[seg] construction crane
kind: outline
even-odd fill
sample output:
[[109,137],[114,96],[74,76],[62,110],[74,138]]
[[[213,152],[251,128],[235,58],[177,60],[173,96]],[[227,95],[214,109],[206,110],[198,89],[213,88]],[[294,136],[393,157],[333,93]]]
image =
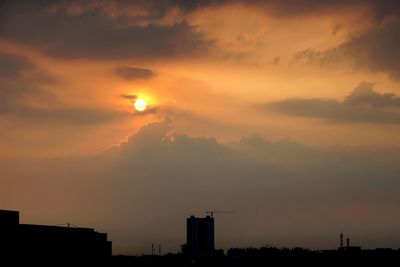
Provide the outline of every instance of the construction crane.
[[69,228],[80,228],[80,227],[75,225],[68,222],[66,223],[54,225],[57,226],[67,226]]
[[208,214],[212,217],[210,218],[213,218],[214,213],[235,213],[235,211],[206,211],[207,216]]

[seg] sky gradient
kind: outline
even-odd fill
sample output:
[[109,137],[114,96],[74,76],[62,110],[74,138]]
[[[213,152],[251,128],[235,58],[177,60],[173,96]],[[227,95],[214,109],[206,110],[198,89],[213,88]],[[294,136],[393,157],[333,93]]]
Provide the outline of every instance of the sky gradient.
[[[399,197],[400,147],[400,2],[395,0],[345,0],[187,1],[182,0],[84,1],[21,1],[0,2],[0,208],[21,210],[23,222],[50,224],[72,223],[108,232],[116,253],[138,254],[149,253],[152,243],[161,243],[166,251],[175,252],[185,240],[185,218],[191,214],[203,215],[206,210],[217,209],[237,210],[235,214],[220,215],[216,220],[216,247],[273,245],[318,248],[336,248],[339,232],[348,233],[355,243],[364,247],[400,247],[400,237],[396,235],[400,221]],[[149,107],[141,113],[132,106],[136,99],[145,99]]]

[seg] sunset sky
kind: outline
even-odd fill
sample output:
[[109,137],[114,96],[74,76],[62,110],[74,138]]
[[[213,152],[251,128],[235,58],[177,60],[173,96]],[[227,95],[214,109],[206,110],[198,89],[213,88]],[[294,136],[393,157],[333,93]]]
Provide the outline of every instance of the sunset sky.
[[[114,253],[138,254],[150,252],[151,243],[162,244],[166,252],[175,252],[185,240],[185,218],[192,214],[203,217],[205,210],[236,210],[234,214],[216,215],[216,246],[221,248],[265,245],[334,248],[338,246],[338,233],[344,232],[358,245],[365,247],[399,247],[400,201],[400,0],[247,0],[167,0],[9,1],[0,1],[0,209],[20,210],[22,223],[59,224],[67,222],[107,232],[113,243]],[[148,103],[145,110],[137,111],[133,103],[139,99]]]

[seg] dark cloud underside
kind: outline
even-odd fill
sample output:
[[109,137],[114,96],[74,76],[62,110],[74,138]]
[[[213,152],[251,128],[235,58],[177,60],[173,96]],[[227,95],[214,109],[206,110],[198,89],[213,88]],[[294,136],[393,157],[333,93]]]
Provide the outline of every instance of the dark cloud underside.
[[29,98],[38,99],[52,99],[52,94],[41,89],[41,85],[56,82],[56,79],[43,70],[34,65],[30,60],[30,59],[24,56],[16,54],[10,54],[2,53],[0,56],[0,114],[12,112],[19,109],[20,107],[24,105],[25,100]]
[[33,68],[33,64],[25,57],[20,55],[12,54],[0,54],[0,77],[9,76],[13,77],[17,77],[20,72],[24,70]]
[[[267,13],[280,16],[295,16],[305,14],[318,14],[322,12],[336,12],[342,9],[368,9],[373,17],[381,21],[385,18],[398,16],[400,12],[400,2],[395,0],[381,1],[375,0],[359,1],[345,1],[301,0],[297,1],[287,0],[279,1],[275,0],[263,1],[259,0],[245,1],[230,0],[208,1],[193,0],[193,1],[176,0],[154,1],[137,0],[139,1],[39,1],[35,2],[21,1],[3,1],[0,10],[0,37],[13,40],[39,48],[47,55],[59,58],[88,58],[93,59],[138,58],[144,59],[152,58],[190,56],[203,55],[208,48],[213,47],[213,43],[194,27],[185,21],[185,14],[201,9],[233,4],[238,4],[254,7]],[[162,19],[175,10],[179,10],[182,14],[180,22],[169,24],[162,23]],[[131,14],[128,10],[137,10],[137,14]]]
[[78,14],[70,14],[60,9],[51,10],[47,5],[23,4],[27,2],[19,2],[14,5],[10,3],[3,5],[3,9],[0,13],[1,18],[0,37],[14,40],[42,49],[46,55],[59,58],[89,58],[93,59],[136,58],[148,58],[193,56],[212,46],[212,42],[205,39],[203,35],[185,21],[172,24],[164,25],[154,23],[143,25],[133,25],[124,22],[124,18],[113,18],[104,10],[98,9],[90,9]]
[[156,76],[156,73],[155,72],[149,69],[134,67],[121,67],[115,70],[116,74],[123,78],[127,80],[146,79],[154,78],[152,77]]
[[121,95],[121,97],[125,99],[133,100],[137,99],[137,95],[127,94]]
[[388,111],[381,108],[390,107],[400,107],[399,98],[393,94],[382,94],[378,93],[373,90],[373,84],[364,82],[359,85],[347,96],[343,102],[335,100],[323,99],[316,98],[312,99],[301,99],[293,98],[275,102],[264,105],[267,109],[277,112],[293,116],[304,117],[317,118],[332,122],[341,123],[385,123],[400,124],[400,112]]
[[388,73],[391,78],[395,80],[400,80],[400,21],[388,23],[381,27],[371,29],[360,35],[351,38],[339,46],[335,48],[323,51],[319,51],[312,49],[307,49],[296,54],[294,58],[296,62],[310,63],[328,67],[337,66],[342,63],[348,63],[356,69],[383,72]]
[[366,82],[362,82],[345,98],[344,103],[352,105],[367,106],[375,108],[396,107],[400,107],[400,97],[392,93],[385,93],[381,94],[373,90],[374,84]]
[[108,123],[116,120],[126,118],[132,115],[131,113],[105,109],[100,109],[80,108],[76,107],[72,108],[63,108],[43,109],[31,107],[22,107],[17,110],[13,110],[13,115],[23,119],[24,121],[28,120],[27,123],[40,123],[41,125],[46,124],[52,125],[56,124],[67,125],[75,125],[88,126],[96,124]]
[[328,1],[324,0],[238,0],[166,0],[161,1],[155,0],[140,0],[130,2],[116,1],[120,8],[128,6],[147,11],[147,16],[137,16],[142,19],[162,18],[172,11],[178,9],[184,14],[207,8],[215,8],[230,5],[241,5],[256,8],[274,16],[284,17],[287,16],[299,16],[311,14],[318,14],[332,12],[339,12],[346,9],[351,10],[366,9],[374,20],[381,21],[385,18],[400,15],[400,3],[396,0],[355,0],[351,1],[345,0],[332,0]]

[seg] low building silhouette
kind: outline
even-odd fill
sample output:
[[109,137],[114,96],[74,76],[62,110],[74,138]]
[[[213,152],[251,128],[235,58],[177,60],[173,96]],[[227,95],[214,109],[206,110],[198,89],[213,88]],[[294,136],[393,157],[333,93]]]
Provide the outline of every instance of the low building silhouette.
[[187,218],[187,242],[185,247],[184,245],[184,254],[185,254],[191,257],[195,257],[212,255],[215,251],[214,244],[214,218],[209,216],[202,218],[197,218],[193,216]]
[[19,224],[19,211],[14,211],[0,210],[0,258],[33,260],[41,260],[54,259],[66,261],[77,259],[81,260],[98,261],[111,257],[112,253],[112,242],[107,240],[107,234],[97,232],[93,229],[89,228],[38,225],[24,224]]

